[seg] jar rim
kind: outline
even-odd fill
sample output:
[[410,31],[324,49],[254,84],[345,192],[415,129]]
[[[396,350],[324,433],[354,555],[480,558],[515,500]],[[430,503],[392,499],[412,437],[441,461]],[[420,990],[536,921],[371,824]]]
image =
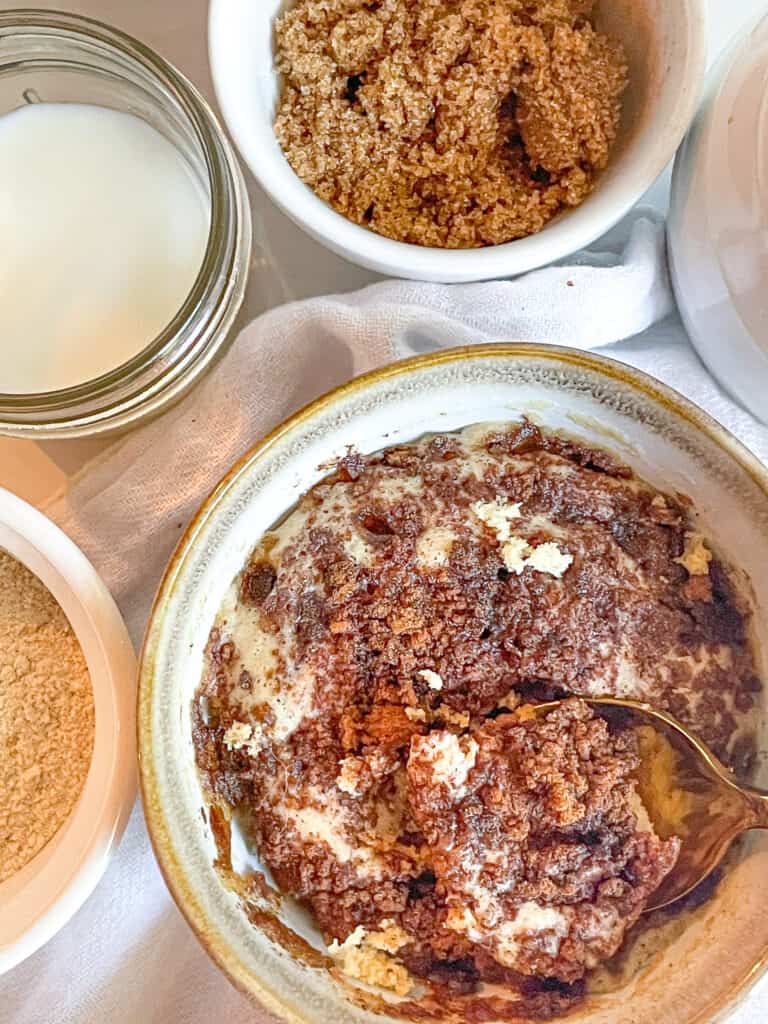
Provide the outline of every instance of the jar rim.
[[[149,391],[162,389],[165,377],[173,369],[182,372],[178,362],[160,370],[158,378],[115,398],[109,394],[118,385],[129,386],[171,354],[187,327],[194,323],[212,288],[232,257],[227,205],[221,200],[232,192],[233,169],[230,163],[228,145],[208,104],[192,83],[167,60],[138,39],[97,19],[60,11],[29,8],[0,11],[0,39],[6,36],[55,38],[95,45],[105,53],[129,59],[138,71],[151,77],[173,100],[191,132],[207,174],[210,193],[210,220],[205,250],[197,276],[177,313],[160,333],[131,358],[98,376],[68,387],[42,392],[0,393],[0,430],[56,428],[59,423],[78,425],[94,419],[103,420],[128,403],[136,404]],[[106,398],[84,417],[72,413],[73,406]],[[42,60],[44,65],[56,66],[58,55],[48,53]]]

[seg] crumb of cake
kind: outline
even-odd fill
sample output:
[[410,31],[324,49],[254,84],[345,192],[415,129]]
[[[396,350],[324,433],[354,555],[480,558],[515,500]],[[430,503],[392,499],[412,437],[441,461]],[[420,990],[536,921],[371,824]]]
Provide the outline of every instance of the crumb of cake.
[[362,926],[356,927],[341,944],[335,938],[328,946],[328,954],[339,962],[343,973],[364,983],[386,989],[400,996],[406,996],[414,985],[405,966],[392,956],[410,942],[410,937],[394,921],[384,920],[381,930],[369,932]]
[[249,755],[255,758],[266,743],[266,739],[263,726],[259,723],[254,723],[252,730],[252,734],[251,739],[246,748]]
[[503,697],[497,702],[496,707],[502,709],[513,711],[519,707],[522,699],[516,691],[510,689],[510,692]]
[[251,756],[256,757],[264,742],[264,734],[262,725],[258,722],[252,723],[246,723],[239,721],[234,721],[225,732],[223,736],[223,742],[225,746],[234,751],[243,750]]
[[555,542],[547,542],[534,546],[524,537],[513,535],[511,523],[522,518],[521,503],[506,503],[503,498],[498,497],[492,502],[476,502],[471,507],[473,514],[493,531],[499,544],[503,562],[508,571],[520,576],[526,567],[560,578],[573,562],[573,556],[561,551]]
[[511,539],[511,521],[521,518],[521,503],[506,503],[502,497],[498,497],[492,502],[476,502],[471,507],[473,514],[494,532],[498,543],[503,544]]
[[653,829],[664,839],[674,836],[685,836],[689,830],[687,818],[695,808],[694,798],[690,791],[681,788],[677,783],[678,755],[667,738],[651,726],[640,726],[635,730],[641,757],[641,765],[638,774],[638,795],[644,806],[653,809]]
[[443,681],[441,676],[437,673],[428,669],[418,671],[417,675],[425,681],[431,690],[432,689],[438,691],[443,689]]
[[527,567],[541,573],[547,574],[560,579],[573,562],[573,556],[561,550],[555,542],[545,542],[533,547],[524,537],[512,536],[501,545],[500,553],[506,569],[516,575],[521,575]]
[[349,555],[352,560],[362,565],[369,565],[373,557],[373,548],[357,533],[353,533],[345,540],[344,545],[345,552]]
[[683,554],[674,560],[686,569],[691,576],[705,576],[709,574],[709,566],[713,557],[712,553],[706,546],[704,537],[699,533],[694,531],[690,531],[685,533],[685,546]]
[[[646,832],[654,834],[658,834],[652,823],[647,806],[640,794],[638,784],[628,789],[628,805],[635,816],[636,822],[636,827],[639,832]],[[672,832],[668,838],[674,835],[680,836],[682,833]]]
[[416,565],[426,568],[440,568],[448,563],[455,536],[454,532],[444,527],[435,526],[421,534],[417,542],[416,555]]
[[365,928],[360,924],[341,943],[335,938],[328,946],[328,951],[329,955],[336,957],[345,955],[350,949],[360,946],[366,937],[367,933]]
[[350,947],[343,956],[342,967],[343,973],[365,984],[388,990],[401,997],[407,996],[413,987],[413,981],[407,969],[403,964],[386,953],[367,945]]
[[365,762],[359,757],[351,756],[344,759],[340,764],[340,771],[336,781],[336,785],[341,791],[353,796],[358,794],[361,780],[361,776],[365,766]]
[[415,736],[411,742],[409,764],[429,764],[429,772],[437,784],[443,786],[457,796],[461,793],[468,776],[474,766],[478,749],[476,741],[471,737],[457,737],[455,733],[439,730],[435,730],[424,736]]
[[367,937],[368,943],[375,949],[389,953],[394,954],[411,942],[411,937],[398,924],[390,920],[383,920],[382,929],[371,933]]
[[507,540],[505,540],[501,547],[501,556],[505,566],[508,571],[520,576],[529,563],[528,558],[532,550],[527,540],[521,537],[511,537]]
[[536,571],[549,574],[556,578],[561,578],[573,562],[573,555],[562,551],[555,542],[546,542],[533,548],[527,559],[527,564]]
[[407,706],[405,709],[406,716],[413,722],[427,722],[427,713],[425,709]]
[[453,248],[495,245],[538,232],[557,213],[581,203],[592,189],[597,173],[606,166],[617,132],[628,73],[622,45],[595,30],[590,20],[592,0],[557,3],[535,0],[523,5],[505,0],[389,0],[374,7],[362,0],[298,0],[275,20],[276,66],[283,79],[274,132],[293,170],[317,195],[351,220],[385,236],[416,244]]
[[536,942],[554,951],[568,934],[569,928],[569,919],[563,913],[552,907],[545,907],[531,900],[520,905],[511,921],[506,921],[500,926],[497,938],[497,957],[500,963],[511,967],[519,962],[521,952],[527,943]]
[[470,714],[465,711],[460,712],[442,702],[437,707],[428,709],[420,708],[406,708],[406,713],[413,722],[422,722],[432,725],[451,726],[461,731],[469,727],[471,720]]
[[464,729],[468,727],[472,718],[468,712],[458,712],[446,705],[441,705],[435,712],[434,717],[447,725],[452,725],[459,729]]
[[250,741],[253,732],[253,728],[251,724],[238,721],[234,721],[225,732],[223,737],[223,741],[226,746],[233,750],[242,748]]

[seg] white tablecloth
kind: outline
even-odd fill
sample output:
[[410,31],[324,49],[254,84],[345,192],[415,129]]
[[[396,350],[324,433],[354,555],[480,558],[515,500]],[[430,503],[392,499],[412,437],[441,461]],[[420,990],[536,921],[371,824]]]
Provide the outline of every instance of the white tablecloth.
[[[316,393],[387,358],[433,345],[513,336],[605,347],[606,352],[650,371],[688,393],[744,439],[761,458],[768,459],[768,433],[726,398],[699,364],[670,308],[657,230],[639,226],[626,248],[629,224],[624,225],[591,256],[564,270],[549,270],[525,281],[452,289],[399,283],[273,312],[249,329],[213,378],[163,421],[133,436],[91,470],[51,512],[83,546],[113,588],[136,640],[142,631],[151,592],[180,527],[215,477],[267,426]],[[262,1020],[208,961],[170,899],[149,850],[140,810],[135,810],[119,852],[97,890],[71,923],[47,946],[0,981],[0,1021],[16,1024],[134,1024],[199,1024],[215,1019]],[[336,273],[336,289],[360,282],[360,271],[344,272],[344,265],[323,253],[322,272],[310,277],[316,247],[309,241],[296,260],[307,277],[285,289],[296,294],[329,289],[328,273]],[[736,23],[762,5],[755,0],[712,0],[712,34],[718,49]],[[733,1019],[733,1024],[762,1024],[768,1017],[768,981],[763,981]],[[145,0],[131,6],[131,17],[158,17],[161,8]],[[191,469],[201,445],[215,454],[201,477]],[[279,245],[282,217],[265,207],[265,217]],[[224,393],[231,408],[243,410],[235,426],[220,405]],[[664,180],[648,196],[658,208],[665,204]],[[204,437],[192,429],[193,403],[206,427]],[[141,573],[136,573],[136,536],[141,536]],[[280,375],[286,386],[275,388],[273,373]],[[182,443],[163,443],[169,434]]]

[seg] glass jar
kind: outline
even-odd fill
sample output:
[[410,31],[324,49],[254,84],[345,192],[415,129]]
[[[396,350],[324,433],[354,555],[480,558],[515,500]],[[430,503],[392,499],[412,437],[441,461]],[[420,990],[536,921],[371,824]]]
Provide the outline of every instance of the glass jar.
[[720,385],[755,417],[768,426],[768,205],[768,15],[763,13],[739,33],[710,70],[699,112],[678,152],[673,171],[668,222],[668,242],[671,278],[681,316],[694,348]]
[[37,439],[83,436],[128,429],[140,420],[156,414],[187,392],[226,349],[247,283],[251,246],[251,214],[244,179],[231,147],[209,106],[192,84],[169,63],[140,42],[97,21],[61,13],[29,10],[0,13],[0,115],[34,102],[74,102],[108,107],[140,117],[173,143],[210,200],[210,229],[202,264],[191,291],[172,322],[136,356],[99,377],[65,389],[36,394],[0,394],[0,434]]

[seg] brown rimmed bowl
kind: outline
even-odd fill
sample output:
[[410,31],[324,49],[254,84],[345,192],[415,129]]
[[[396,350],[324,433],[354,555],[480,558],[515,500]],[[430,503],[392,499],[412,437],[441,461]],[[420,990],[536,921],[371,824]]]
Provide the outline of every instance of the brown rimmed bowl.
[[[749,574],[754,605],[755,644],[764,678],[768,635],[768,471],[720,425],[675,392],[642,373],[604,357],[556,347],[511,343],[444,350],[379,369],[332,391],[301,410],[265,437],[234,466],[200,508],[170,561],[154,605],[141,661],[138,713],[140,776],[146,819],[157,858],[175,900],[205,948],[233,983],[279,1019],[294,1024],[363,1024],[396,1019],[396,1010],[381,1016],[362,1006],[324,969],[307,965],[251,923],[214,868],[215,844],[201,811],[204,802],[195,767],[190,724],[190,702],[200,679],[204,646],[226,589],[260,536],[327,472],[325,468],[351,444],[366,453],[431,432],[456,429],[472,423],[518,419],[524,413],[548,429],[561,430],[611,450],[655,486],[688,494],[697,507],[701,529],[714,539],[720,556]],[[648,942],[639,943],[633,969],[597,990],[568,1018],[571,1024],[699,1024],[721,1020],[746,993],[768,962],[768,835],[754,835],[742,846],[714,895],[697,910],[669,919]],[[290,904],[280,913],[286,925],[321,951],[324,946],[308,915]]]

